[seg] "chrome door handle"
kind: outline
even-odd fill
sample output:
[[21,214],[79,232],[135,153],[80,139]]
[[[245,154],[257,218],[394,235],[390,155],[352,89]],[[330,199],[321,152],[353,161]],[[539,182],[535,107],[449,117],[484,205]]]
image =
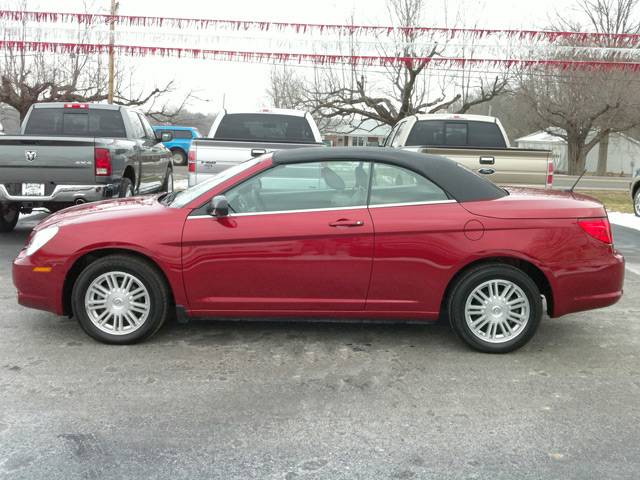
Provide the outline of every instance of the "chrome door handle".
[[489,168],[483,168],[478,170],[479,173],[485,175],[491,175],[495,173],[495,169]]
[[330,222],[328,226],[335,227],[356,227],[363,226],[365,221],[357,220],[341,219],[334,222]]
[[495,157],[487,156],[481,156],[479,159],[479,163],[482,165],[494,165],[495,163]]
[[261,155],[266,154],[266,149],[252,149],[251,151],[251,155],[252,157],[256,157]]

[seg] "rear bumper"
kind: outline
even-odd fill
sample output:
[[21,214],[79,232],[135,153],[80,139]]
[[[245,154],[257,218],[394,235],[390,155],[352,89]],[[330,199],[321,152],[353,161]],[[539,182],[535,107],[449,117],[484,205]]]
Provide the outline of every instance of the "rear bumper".
[[612,305],[619,301],[623,294],[623,289],[625,269],[625,261],[623,256],[614,251],[604,262],[582,268],[576,271],[566,272],[557,279],[557,283],[554,289],[554,305],[552,316],[557,317],[571,313],[601,308]]
[[82,202],[91,202],[111,198],[119,194],[119,184],[87,185],[57,185],[50,195],[42,196],[31,196],[11,195],[3,184],[0,184],[0,202],[44,204],[45,203],[75,203],[79,200]]
[[62,295],[62,291],[64,280],[64,274],[62,265],[52,267],[51,271],[47,272],[34,272],[34,268],[45,266],[33,263],[32,258],[19,256],[14,261],[12,269],[13,282],[17,290],[18,303],[26,307],[47,311],[59,315],[63,315]]

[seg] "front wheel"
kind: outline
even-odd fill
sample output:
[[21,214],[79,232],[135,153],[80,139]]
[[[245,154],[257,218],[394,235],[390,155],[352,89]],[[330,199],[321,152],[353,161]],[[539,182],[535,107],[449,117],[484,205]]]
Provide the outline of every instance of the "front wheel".
[[119,198],[127,198],[131,197],[135,195],[134,185],[130,178],[124,176],[121,180],[119,190]]
[[638,188],[634,196],[634,211],[635,215],[640,217],[640,188]]
[[168,317],[171,302],[169,289],[161,274],[150,264],[134,256],[122,255],[109,255],[93,262],[82,271],[72,289],[72,305],[73,313],[86,333],[95,339],[108,344],[132,344],[148,338],[158,331]]
[[468,345],[477,350],[488,353],[505,353],[513,351],[525,345],[533,336],[540,322],[542,314],[542,301],[540,292],[534,281],[522,271],[512,266],[496,264],[483,266],[467,271],[457,282],[449,298],[449,319],[453,329]]
[[8,233],[14,230],[19,218],[19,213],[20,209],[18,205],[13,204],[5,206],[0,205],[0,233]]

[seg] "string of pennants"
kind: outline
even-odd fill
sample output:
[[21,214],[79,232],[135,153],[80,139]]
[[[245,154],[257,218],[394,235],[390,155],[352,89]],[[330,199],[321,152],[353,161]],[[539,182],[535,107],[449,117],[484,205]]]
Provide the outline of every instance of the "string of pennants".
[[148,56],[170,57],[263,63],[289,63],[323,65],[343,64],[365,66],[418,65],[422,64],[448,68],[460,68],[484,66],[507,68],[552,68],[562,70],[609,70],[635,72],[640,72],[640,62],[617,62],[599,61],[515,59],[427,57],[377,56],[298,53],[253,51],[242,51],[165,47],[99,44],[25,41],[19,40],[0,40],[0,49],[48,53],[79,54],[105,54],[113,49],[116,53],[135,57]]
[[144,16],[116,15],[85,13],[71,13],[35,11],[0,10],[0,20],[8,20],[18,22],[28,21],[54,23],[69,23],[107,25],[111,24],[141,27],[155,27],[209,29],[225,29],[241,31],[255,30],[260,31],[290,31],[296,33],[312,33],[359,34],[372,35],[400,33],[407,35],[416,34],[438,34],[451,38],[462,36],[470,36],[474,38],[483,38],[497,35],[522,39],[539,40],[554,42],[560,39],[577,42],[614,43],[618,46],[640,46],[640,34],[610,34],[606,33],[536,30],[464,28],[428,27],[403,27],[347,24],[326,24],[260,21]]
[[[182,18],[6,10],[0,10],[0,22],[4,23],[4,34],[0,42],[0,49],[30,52],[101,54],[113,51],[119,54],[136,57],[154,56],[261,63],[329,65],[342,64],[370,67],[384,67],[396,65],[426,65],[444,68],[540,68],[560,70],[607,70],[640,72],[640,34],[604,34],[584,32],[556,32],[536,30],[508,30],[422,27],[401,28],[386,26],[349,25]],[[431,50],[419,46],[437,45],[444,36],[446,49],[433,56],[397,56],[379,53],[387,51],[395,53],[398,39],[390,36],[395,32],[401,34],[400,43],[417,52]],[[358,35],[359,52],[345,55],[342,34]],[[117,24],[115,44],[111,44],[108,28],[112,22]],[[472,46],[477,58],[468,58],[466,46]],[[411,33],[437,35],[417,35],[409,40],[401,35]],[[261,51],[251,51],[255,44],[261,45]],[[85,31],[79,36],[73,25]]]

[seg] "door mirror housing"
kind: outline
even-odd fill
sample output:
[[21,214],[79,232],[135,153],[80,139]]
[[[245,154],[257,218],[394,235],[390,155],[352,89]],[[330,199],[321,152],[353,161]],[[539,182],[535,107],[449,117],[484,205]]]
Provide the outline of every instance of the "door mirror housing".
[[159,130],[155,132],[156,140],[163,143],[169,142],[173,140],[173,133],[169,131]]
[[229,216],[229,206],[227,198],[223,195],[218,195],[213,198],[210,203],[209,210],[209,214],[217,218],[221,218]]

